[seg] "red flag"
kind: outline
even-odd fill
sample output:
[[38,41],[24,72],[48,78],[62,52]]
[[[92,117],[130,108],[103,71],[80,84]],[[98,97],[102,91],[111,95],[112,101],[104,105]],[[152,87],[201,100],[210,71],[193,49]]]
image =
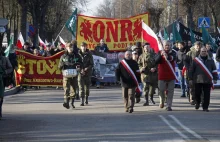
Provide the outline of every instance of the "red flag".
[[142,21],[142,29],[143,39],[148,42],[150,43],[150,47],[153,48],[156,53],[161,50],[162,50],[162,45],[160,44],[158,39],[156,35],[151,28]]
[[45,50],[46,48],[46,44],[42,41],[40,37],[38,36],[40,46],[44,47]]
[[66,44],[64,40],[59,36],[59,39],[61,43],[61,46],[64,48]]
[[17,49],[22,49],[22,48],[24,44],[24,40],[22,35],[20,31],[18,38],[16,46],[19,48]]

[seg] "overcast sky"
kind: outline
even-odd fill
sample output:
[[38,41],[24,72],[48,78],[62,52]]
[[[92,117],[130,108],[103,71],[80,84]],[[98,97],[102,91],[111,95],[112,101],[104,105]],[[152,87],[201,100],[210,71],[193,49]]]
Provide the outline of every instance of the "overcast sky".
[[105,0],[90,0],[90,1],[87,5],[87,11],[85,8],[86,12],[81,13],[84,15],[91,16],[96,16],[94,15],[96,11],[96,7]]

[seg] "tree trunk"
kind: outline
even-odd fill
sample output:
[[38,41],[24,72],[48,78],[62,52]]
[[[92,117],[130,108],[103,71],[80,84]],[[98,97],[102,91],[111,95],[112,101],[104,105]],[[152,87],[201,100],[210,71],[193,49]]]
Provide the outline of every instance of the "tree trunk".
[[187,9],[187,18],[188,16],[187,21],[188,27],[194,30],[194,26],[193,19],[192,7],[190,6],[188,6]]
[[21,29],[20,27],[22,35],[24,39],[24,41],[28,40],[26,38],[27,34],[26,30],[27,20],[27,6],[24,2],[22,5],[21,3],[21,23],[20,21],[21,25]]
[[218,33],[217,30],[218,25],[216,13],[215,14],[214,8],[211,8],[211,13],[214,27],[214,33],[218,34],[216,33]]

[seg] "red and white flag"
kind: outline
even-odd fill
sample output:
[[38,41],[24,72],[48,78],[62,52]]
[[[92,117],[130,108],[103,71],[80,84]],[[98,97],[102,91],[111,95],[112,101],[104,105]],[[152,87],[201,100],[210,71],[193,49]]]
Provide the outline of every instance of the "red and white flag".
[[65,42],[61,37],[62,36],[59,36],[59,40],[60,42],[62,47],[65,47],[66,43]]
[[161,42],[160,44],[158,38],[152,29],[142,21],[142,29],[143,39],[149,43],[150,43],[150,47],[153,48],[156,53],[161,50],[162,50],[162,47]]
[[16,45],[18,48],[18,49],[22,49],[22,48],[24,44],[24,40],[22,35],[20,31]]
[[46,44],[42,41],[40,37],[38,36],[39,43],[42,48],[43,46],[45,50],[46,47]]

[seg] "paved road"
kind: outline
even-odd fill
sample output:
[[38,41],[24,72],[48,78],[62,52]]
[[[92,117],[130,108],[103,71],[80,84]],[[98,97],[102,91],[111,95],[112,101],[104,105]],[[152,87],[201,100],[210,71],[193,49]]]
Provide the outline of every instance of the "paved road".
[[126,113],[124,112],[123,103],[121,96],[121,89],[117,87],[112,88],[96,89],[92,89],[91,94],[90,101],[88,106],[81,107],[79,101],[75,103],[76,108],[68,110],[62,107],[63,95],[62,97],[63,91],[50,89],[46,90],[32,90],[16,95],[6,97],[3,108],[4,110],[4,119],[0,121],[0,141],[18,141],[25,142],[23,141],[40,142],[38,141],[55,142],[71,141],[78,142],[122,142],[130,141],[135,142],[143,141],[154,142],[220,142],[220,89],[212,91],[212,95],[210,108],[210,112],[203,112],[201,109],[196,111],[193,107],[189,105],[186,98],[180,98],[180,90],[175,88],[175,94],[172,112],[168,112],[164,109],[159,109],[158,104],[159,100],[157,95],[155,98],[157,104],[145,107],[141,105],[144,103],[143,98],[140,104],[136,104],[132,114]]

